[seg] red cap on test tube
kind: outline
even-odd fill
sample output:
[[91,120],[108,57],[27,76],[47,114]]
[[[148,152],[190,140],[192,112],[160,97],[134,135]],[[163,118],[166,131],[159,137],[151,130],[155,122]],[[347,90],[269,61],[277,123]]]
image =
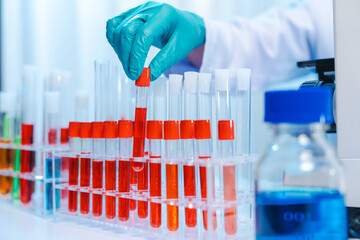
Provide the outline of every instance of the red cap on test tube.
[[116,121],[105,121],[104,124],[104,138],[117,138],[118,136],[118,125]]
[[121,138],[132,138],[133,136],[133,122],[130,120],[119,120],[118,123],[118,137]]
[[135,85],[137,86],[144,87],[149,87],[150,85],[150,79],[151,81],[150,72],[150,68],[144,68],[142,73],[139,78],[135,81]]
[[195,121],[193,120],[182,120],[180,124],[181,138],[182,139],[193,139],[195,136]]
[[233,120],[220,120],[218,123],[218,139],[221,140],[234,140],[234,124]]
[[163,123],[162,121],[152,120],[151,121],[147,121],[147,132],[146,130],[147,136],[145,136],[149,139],[162,139],[163,137]]
[[69,131],[68,136],[71,137],[80,137],[80,122],[70,122],[69,125]]
[[80,124],[80,138],[90,138],[92,137],[91,133],[92,135],[92,124],[89,122],[83,122],[81,123]]
[[61,128],[60,133],[60,140],[61,144],[63,144],[68,143],[69,138],[68,140],[69,129],[65,127],[63,128]]
[[164,122],[164,139],[167,140],[178,140],[180,137],[179,130],[179,121],[173,120],[169,120]]
[[199,120],[195,121],[195,138],[199,140],[200,139],[211,139],[211,129],[210,120]]
[[104,123],[102,122],[92,122],[92,138],[103,138],[104,130],[103,132],[104,128]]

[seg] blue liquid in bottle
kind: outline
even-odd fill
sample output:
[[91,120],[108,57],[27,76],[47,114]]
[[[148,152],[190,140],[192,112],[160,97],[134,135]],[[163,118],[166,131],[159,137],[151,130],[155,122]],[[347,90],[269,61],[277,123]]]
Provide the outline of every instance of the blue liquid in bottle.
[[[48,182],[46,183],[45,184],[45,195],[46,200],[45,202],[47,211],[48,210],[52,210],[53,208],[53,184],[52,182]],[[46,174],[46,178],[50,180],[53,176],[53,159],[51,158],[47,158],[46,161],[46,170],[45,168]],[[54,160],[55,164],[54,169],[55,167],[55,178],[59,178],[60,177],[61,167],[61,159],[59,158],[55,158]],[[55,196],[55,200],[56,208],[60,208],[60,190],[56,188]]]
[[293,190],[265,192],[257,193],[256,198],[256,224],[257,232],[256,239],[261,240],[321,240],[336,240],[347,239],[347,221],[346,210],[344,206],[344,196],[335,190],[328,190],[324,189],[310,190],[306,190]]

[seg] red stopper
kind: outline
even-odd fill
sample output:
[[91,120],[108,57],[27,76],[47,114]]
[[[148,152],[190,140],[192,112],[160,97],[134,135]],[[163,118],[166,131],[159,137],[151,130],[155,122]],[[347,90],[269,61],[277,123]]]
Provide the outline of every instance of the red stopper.
[[234,124],[233,120],[220,120],[218,123],[218,139],[221,140],[234,140]]
[[92,124],[89,122],[81,122],[80,125],[80,138],[89,138],[93,137],[91,136],[92,130],[91,132],[92,128]]
[[151,78],[150,76],[150,72],[151,74],[150,68],[144,68],[142,73],[139,78],[135,81],[135,85],[137,86],[144,87],[149,87],[150,85]]
[[195,122],[195,138],[198,139],[211,139],[211,127],[210,120],[198,120],[196,121]]
[[180,127],[181,139],[193,139],[195,136],[195,121],[193,120],[182,120],[180,123]]
[[163,137],[163,123],[162,121],[152,120],[151,121],[147,121],[147,130],[146,132],[147,136],[145,136],[149,139],[162,139]]
[[68,136],[71,137],[80,137],[80,122],[70,122],[69,125],[69,131]]
[[102,122],[92,122],[92,138],[103,138],[104,133],[103,129],[104,131],[104,123]]
[[117,138],[118,136],[118,125],[116,121],[105,121],[104,124],[104,138]]
[[33,144],[33,124],[22,124],[21,128],[22,134],[21,143],[25,145],[28,145]]
[[169,120],[164,122],[164,139],[167,140],[178,140],[180,137],[179,130],[179,121],[173,120]]
[[130,120],[119,120],[118,123],[118,134],[119,138],[132,138],[133,136],[133,122]]
[[61,128],[60,133],[60,140],[61,144],[65,144],[68,143],[69,138],[68,140],[69,129],[65,127],[63,128]]

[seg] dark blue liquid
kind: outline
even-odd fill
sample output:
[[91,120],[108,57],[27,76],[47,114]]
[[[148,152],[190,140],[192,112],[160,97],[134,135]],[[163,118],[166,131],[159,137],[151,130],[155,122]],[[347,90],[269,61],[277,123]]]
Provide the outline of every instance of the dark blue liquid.
[[[46,209],[48,210],[52,210],[53,208],[53,183],[51,182],[47,182],[49,183],[45,183],[45,194],[46,202],[45,200]],[[47,157],[46,161],[45,170],[46,178],[48,179],[53,177],[53,159]],[[55,158],[54,160],[55,164],[54,168],[55,174],[55,178],[59,178],[60,177],[61,167],[61,159],[59,158]],[[59,208],[60,204],[60,190],[56,188],[55,196],[55,200],[56,208]]]
[[256,194],[256,239],[261,240],[280,240],[284,239],[291,240],[336,240],[347,239],[347,221],[346,210],[343,196],[337,191],[329,190],[315,191],[288,190],[290,191],[264,192]]

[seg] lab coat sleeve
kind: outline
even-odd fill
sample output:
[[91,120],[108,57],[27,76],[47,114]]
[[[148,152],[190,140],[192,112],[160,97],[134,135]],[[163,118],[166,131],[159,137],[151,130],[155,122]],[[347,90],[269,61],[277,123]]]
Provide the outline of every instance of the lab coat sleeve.
[[[316,49],[321,38],[317,37],[318,29],[315,5],[309,2],[301,2],[286,9],[277,7],[253,20],[248,20],[241,18],[237,18],[231,22],[219,21],[214,21],[205,19],[206,31],[206,40],[201,68],[199,72],[212,72],[217,68],[227,68],[231,70],[232,78],[235,78],[236,69],[244,67],[252,69],[252,84],[255,89],[260,88],[271,82],[286,80],[294,78],[305,73],[297,68],[296,62],[309,60],[318,58]],[[330,49],[327,57],[333,57],[333,49]],[[327,19],[332,20],[332,15]],[[332,27],[331,22],[328,27]],[[319,1],[312,0],[314,3]],[[328,3],[331,1],[324,1]]]

